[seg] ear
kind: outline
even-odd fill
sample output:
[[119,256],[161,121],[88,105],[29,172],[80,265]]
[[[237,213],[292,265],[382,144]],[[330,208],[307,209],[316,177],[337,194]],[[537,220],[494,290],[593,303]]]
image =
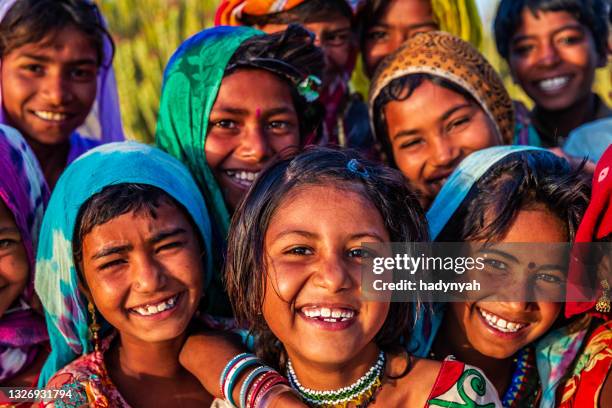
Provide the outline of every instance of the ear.
[[79,291],[83,294],[90,303],[94,303],[93,298],[91,294],[91,292],[86,282],[80,277],[79,276],[78,283],[78,287]]
[[612,284],[612,258],[609,254],[605,254],[602,258],[598,266],[597,271],[597,286],[603,280],[607,280],[609,284]]

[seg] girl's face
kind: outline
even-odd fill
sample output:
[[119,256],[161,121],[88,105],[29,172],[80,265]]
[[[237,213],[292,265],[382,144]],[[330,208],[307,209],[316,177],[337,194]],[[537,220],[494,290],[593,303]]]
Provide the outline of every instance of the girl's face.
[[367,30],[362,49],[366,72],[369,77],[373,75],[378,64],[387,56],[396,50],[405,40],[418,33],[438,30],[438,25],[434,20],[431,0],[390,0],[379,21]]
[[300,137],[298,116],[293,101],[289,84],[274,74],[261,69],[241,69],[223,78],[216,100],[211,111],[205,145],[206,158],[222,190],[226,203],[231,210],[235,209],[261,170],[275,154],[291,146],[299,145]]
[[513,77],[539,108],[552,111],[566,109],[583,101],[590,95],[596,68],[605,65],[606,60],[598,55],[593,37],[589,28],[582,25],[569,13],[564,11],[537,12],[535,16],[526,8],[522,14],[522,23],[511,40],[509,62]]
[[390,239],[381,216],[374,205],[355,192],[325,185],[300,187],[294,191],[285,199],[272,218],[265,235],[265,251],[267,275],[263,308],[263,315],[269,327],[283,344],[296,368],[308,364],[345,364],[350,361],[358,363],[361,358],[371,358],[371,351],[376,349],[372,341],[384,323],[389,310],[389,303],[363,301],[360,295],[361,267],[365,251],[362,244],[366,242],[389,242]]
[[98,55],[92,41],[82,32],[73,26],[69,26],[51,34],[38,43],[29,43],[13,50],[2,58],[1,74],[3,107],[11,124],[30,140],[45,145],[54,145],[68,142],[71,133],[84,122],[90,111],[96,97],[97,87]]
[[146,342],[155,342],[175,339],[183,333],[195,312],[202,294],[202,264],[200,246],[194,228],[183,212],[167,202],[162,202],[156,210],[155,218],[147,211],[136,214],[132,212],[121,215],[103,224],[96,226],[84,237],[82,253],[83,259],[81,269],[94,304],[103,317],[123,335]]
[[501,144],[501,138],[492,122],[481,107],[460,94],[426,80],[418,87],[408,99],[390,102],[384,106],[388,135],[397,167],[421,194],[422,203],[427,209],[455,167],[468,155],[477,150]]
[[[550,249],[551,247],[536,249],[537,245],[530,246],[531,250],[525,245],[517,246],[503,245],[498,248],[493,246],[477,255],[486,255],[486,269],[502,277],[509,274],[514,276],[523,275],[525,279],[520,279],[521,284],[513,287],[501,295],[508,295],[510,290],[515,301],[509,302],[489,301],[486,297],[475,302],[451,303],[451,317],[453,326],[469,346],[485,356],[501,359],[509,357],[547,332],[555,322],[562,308],[562,304],[548,301],[520,301],[521,296],[527,300],[527,294],[539,295],[543,298],[551,299],[551,295],[562,297],[566,275],[567,260],[561,247]],[[501,243],[522,243],[545,244],[566,242],[568,238],[563,221],[545,208],[530,210],[521,210]]]
[[20,232],[15,222],[13,215],[4,202],[0,198],[0,319],[12,304],[21,294],[24,290],[28,281],[29,271],[29,264],[25,248],[23,244]]

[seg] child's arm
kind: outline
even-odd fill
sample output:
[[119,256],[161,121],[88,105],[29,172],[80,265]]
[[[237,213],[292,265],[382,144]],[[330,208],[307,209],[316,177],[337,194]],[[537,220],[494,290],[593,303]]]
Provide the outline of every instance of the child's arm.
[[[190,335],[183,347],[179,356],[180,363],[200,381],[207,391],[217,398],[223,398],[220,388],[219,379],[225,367],[233,357],[246,351],[238,336],[227,333],[211,332]],[[272,398],[268,407],[293,407],[298,408],[306,407],[293,392],[284,392]],[[233,396],[235,401],[239,401],[240,389],[243,381],[252,368],[241,375],[237,384],[233,389]]]

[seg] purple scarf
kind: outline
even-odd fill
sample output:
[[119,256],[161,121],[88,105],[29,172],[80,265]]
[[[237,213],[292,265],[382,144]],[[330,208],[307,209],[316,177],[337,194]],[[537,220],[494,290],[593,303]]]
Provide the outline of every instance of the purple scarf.
[[0,198],[14,216],[28,258],[30,274],[25,290],[9,310],[0,317],[0,383],[11,378],[28,367],[36,357],[41,348],[49,340],[43,316],[30,308],[33,294],[35,251],[44,209],[49,197],[49,192],[35,156],[26,142],[15,129],[0,124],[0,194]]

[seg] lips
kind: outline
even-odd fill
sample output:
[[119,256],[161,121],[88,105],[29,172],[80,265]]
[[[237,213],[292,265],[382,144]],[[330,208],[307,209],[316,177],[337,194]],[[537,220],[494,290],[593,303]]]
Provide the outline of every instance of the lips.
[[488,326],[497,331],[504,333],[510,333],[508,334],[516,333],[528,326],[530,323],[509,320],[488,311],[478,308],[479,313]]
[[175,309],[177,305],[180,295],[180,293],[166,298],[162,300],[136,306],[128,309],[132,313],[142,316],[148,317],[158,315],[163,312]]
[[308,323],[319,329],[330,331],[335,331],[344,330],[350,327],[356,320],[359,313],[357,309],[349,305],[329,305],[319,304],[315,305],[311,304],[297,309],[298,316]]
[[223,173],[235,183],[245,187],[250,187],[251,185],[257,177],[259,175],[260,171],[241,170],[237,169],[230,170],[223,170]]
[[572,77],[571,75],[558,75],[560,76],[551,77],[541,80],[535,81],[535,86],[541,91],[545,93],[556,93],[562,90],[569,84]]
[[64,122],[70,119],[73,115],[69,113],[65,112],[52,111],[46,110],[32,110],[31,113],[38,118],[45,121],[55,123],[59,123]]

